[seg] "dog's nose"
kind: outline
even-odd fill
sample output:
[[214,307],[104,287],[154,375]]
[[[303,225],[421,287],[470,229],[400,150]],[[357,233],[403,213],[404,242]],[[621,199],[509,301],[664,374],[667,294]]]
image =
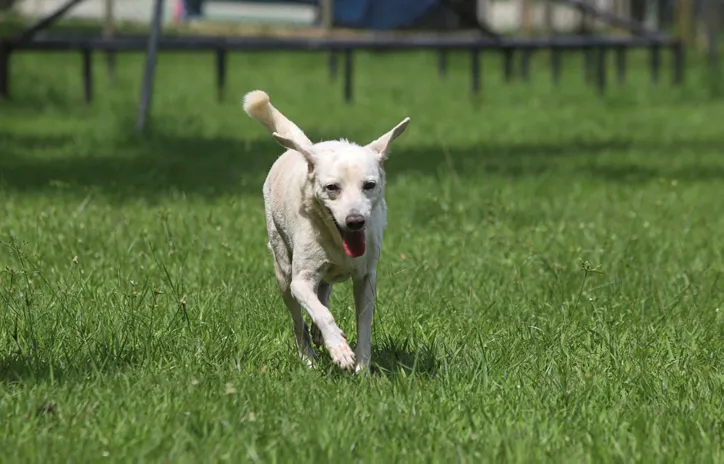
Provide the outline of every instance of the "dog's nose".
[[364,227],[365,223],[364,217],[360,214],[351,214],[347,216],[345,221],[347,226],[350,230],[356,231],[360,230]]

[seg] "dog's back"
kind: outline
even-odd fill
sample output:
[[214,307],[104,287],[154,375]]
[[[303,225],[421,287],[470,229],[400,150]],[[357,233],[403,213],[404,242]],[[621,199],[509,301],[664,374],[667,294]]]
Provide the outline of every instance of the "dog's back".
[[[306,163],[302,154],[288,148],[273,164],[263,185],[263,194],[267,219],[267,227],[270,234],[276,235],[276,230],[280,233],[289,249],[289,237],[294,229],[294,225],[289,223],[297,219],[301,198],[301,189],[303,188],[306,174]],[[265,92],[258,90],[247,93],[243,101],[244,110],[253,118],[257,120],[272,135],[286,137],[307,145],[313,144],[302,130],[275,108],[271,103],[269,97]]]
[[292,150],[287,150],[274,162],[263,185],[263,194],[267,221],[273,221],[276,228],[288,238],[293,232],[294,227],[291,223],[298,216],[301,205],[302,192],[306,175],[306,163],[302,155]]

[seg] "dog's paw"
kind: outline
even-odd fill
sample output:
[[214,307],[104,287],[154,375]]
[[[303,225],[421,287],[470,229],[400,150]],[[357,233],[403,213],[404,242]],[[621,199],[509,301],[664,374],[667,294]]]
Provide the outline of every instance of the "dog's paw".
[[[324,343],[324,339],[321,330],[315,325],[317,324],[312,323],[311,330],[310,329],[312,341],[317,348],[320,348]],[[347,335],[343,332],[341,332],[341,336],[347,341]]]
[[331,347],[327,346],[327,349],[334,363],[344,370],[353,370],[355,363],[355,354],[346,341],[343,341],[335,347]]

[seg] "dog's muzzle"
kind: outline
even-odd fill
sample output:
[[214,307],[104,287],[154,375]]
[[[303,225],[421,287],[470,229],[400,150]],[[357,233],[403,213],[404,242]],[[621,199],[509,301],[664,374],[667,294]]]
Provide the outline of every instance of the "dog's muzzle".
[[343,243],[343,247],[346,254],[351,257],[356,258],[364,255],[366,248],[366,238],[364,230],[365,222],[365,217],[358,213],[349,214],[345,219],[345,228],[341,227],[334,218],[332,212],[327,208],[329,216],[334,223],[341,237]]
[[365,224],[365,218],[360,214],[351,214],[346,217],[345,222],[348,229],[352,231],[359,231],[363,229]]

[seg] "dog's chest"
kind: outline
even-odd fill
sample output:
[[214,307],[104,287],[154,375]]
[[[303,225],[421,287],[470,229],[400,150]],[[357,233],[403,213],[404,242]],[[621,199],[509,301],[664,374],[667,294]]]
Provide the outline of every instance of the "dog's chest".
[[346,281],[352,277],[366,275],[369,267],[373,258],[369,251],[376,248],[374,239],[371,236],[367,247],[371,249],[363,256],[356,258],[351,258],[344,253],[339,246],[324,247],[322,252],[324,255],[324,265],[322,268],[322,280],[327,283],[331,284],[340,283]]
[[328,262],[323,272],[322,279],[325,283],[332,284],[344,282],[350,278],[355,270],[355,266],[351,262],[347,263],[330,263]]

